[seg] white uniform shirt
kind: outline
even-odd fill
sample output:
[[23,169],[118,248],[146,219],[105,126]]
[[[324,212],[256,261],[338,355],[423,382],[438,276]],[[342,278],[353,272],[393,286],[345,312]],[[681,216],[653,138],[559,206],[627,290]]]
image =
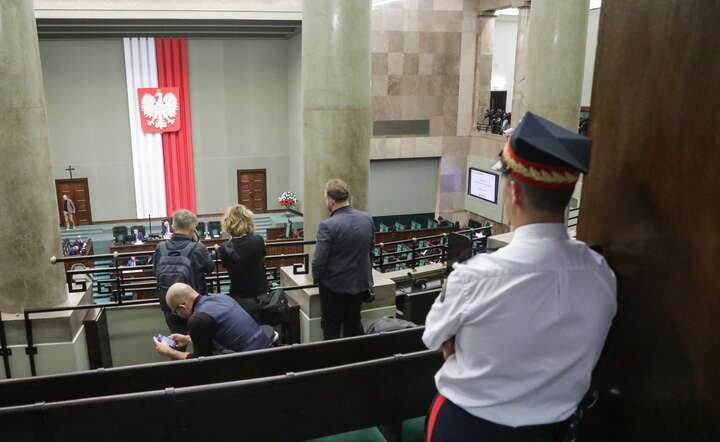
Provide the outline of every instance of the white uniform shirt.
[[602,256],[590,250],[584,243],[570,239],[563,224],[528,224],[517,229],[509,245],[490,255],[477,255],[463,264],[458,264],[447,280],[445,301],[437,299],[427,317],[423,340],[429,349],[437,349],[448,339],[455,337],[455,354],[448,358],[435,377],[438,392],[471,414],[493,422],[513,427],[558,422],[570,417],[589,387],[591,374],[601,352],[616,309],[616,279]]

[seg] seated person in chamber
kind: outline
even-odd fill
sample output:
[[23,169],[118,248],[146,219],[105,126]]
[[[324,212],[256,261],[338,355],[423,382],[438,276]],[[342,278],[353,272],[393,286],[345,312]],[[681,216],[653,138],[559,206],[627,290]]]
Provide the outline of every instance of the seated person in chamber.
[[144,236],[142,232],[140,232],[137,228],[132,230],[131,240],[138,243],[144,241]]
[[135,256],[131,256],[128,261],[127,264],[128,267],[132,267],[137,266],[137,261]]
[[72,255],[80,255],[81,253],[81,249],[79,246],[75,245],[71,246],[68,253],[68,255],[74,256]]
[[222,221],[223,230],[231,235],[231,239],[222,245],[218,250],[218,254],[231,279],[231,285],[229,295],[255,318],[257,314],[257,307],[256,296],[267,292],[267,286],[264,262],[265,258],[265,246],[263,238],[255,234],[254,213],[242,205],[238,204],[228,208]]
[[171,229],[170,224],[168,220],[164,220],[162,224],[161,231],[161,236],[163,236],[163,237],[171,235]]
[[75,240],[72,244],[74,246],[78,246],[80,250],[81,249],[85,246],[85,244],[82,240],[80,235],[78,235]]
[[175,341],[179,347],[193,346],[193,352],[180,351],[154,338],[155,347],[158,352],[173,359],[184,359],[211,355],[229,351],[238,352],[254,350],[271,347],[274,333],[271,327],[260,327],[250,315],[232,298],[223,294],[200,296],[189,284],[175,283],[169,289],[166,296],[166,301],[173,314],[187,320],[189,335],[173,334],[168,336]]

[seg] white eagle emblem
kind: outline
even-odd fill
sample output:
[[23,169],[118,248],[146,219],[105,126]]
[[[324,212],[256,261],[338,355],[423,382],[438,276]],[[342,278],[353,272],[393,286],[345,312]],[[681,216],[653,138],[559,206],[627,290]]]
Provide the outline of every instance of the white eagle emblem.
[[171,92],[163,94],[159,89],[154,96],[148,93],[144,94],[141,101],[141,107],[148,126],[152,126],[159,129],[164,129],[170,125],[175,123],[178,109],[178,100],[175,94]]

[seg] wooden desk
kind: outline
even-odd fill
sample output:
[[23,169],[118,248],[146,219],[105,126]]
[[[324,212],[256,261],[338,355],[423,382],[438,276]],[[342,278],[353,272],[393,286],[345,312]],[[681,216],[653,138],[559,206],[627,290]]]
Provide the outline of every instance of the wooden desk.
[[[89,268],[93,267],[95,263],[93,259],[89,259],[85,260],[80,260],[64,261],[64,265],[65,271],[70,270],[74,264],[82,264]],[[89,238],[84,247],[79,255],[68,255],[74,257],[94,255],[93,240]]]
[[[153,239],[151,240],[147,240],[141,244],[129,243],[113,243],[110,247],[110,253],[118,252],[119,253],[129,253],[152,252],[160,242],[165,241],[164,239],[161,240]],[[207,240],[203,239],[200,242],[207,247],[212,247],[217,244],[218,245],[222,244],[228,240],[224,238],[215,238]]]
[[[147,268],[141,268],[121,266],[120,271],[122,274],[122,285],[126,292],[134,292],[134,299],[153,299],[157,298],[157,293],[155,289],[150,287],[154,287],[156,283],[154,277],[153,269]],[[111,281],[111,289],[116,292],[120,287],[120,280],[114,277]]]
[[[266,241],[265,245],[266,249],[266,256],[272,256],[292,254],[304,253],[304,248],[302,244],[273,244],[273,241]],[[298,257],[294,257],[266,259],[266,267],[276,267],[289,266],[293,264],[299,264],[303,263],[303,258],[299,256]],[[290,241],[277,241],[288,243]],[[297,240],[297,242],[302,242],[302,240]]]

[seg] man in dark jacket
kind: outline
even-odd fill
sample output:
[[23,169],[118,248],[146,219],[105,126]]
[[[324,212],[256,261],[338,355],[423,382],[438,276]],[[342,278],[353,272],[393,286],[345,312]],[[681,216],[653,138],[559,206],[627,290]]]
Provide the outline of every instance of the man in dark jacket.
[[176,342],[176,347],[185,347],[190,344],[194,345],[192,353],[176,349],[154,338],[156,351],[173,359],[182,359],[206,356],[229,351],[236,352],[255,350],[270,347],[272,343],[273,331],[270,327],[261,328],[243,308],[232,298],[224,294],[201,296],[189,285],[177,282],[167,291],[167,304],[174,315],[187,320],[189,334],[172,334],[168,336]]
[[347,184],[339,179],[332,179],[326,183],[325,190],[326,203],[331,213],[330,217],[320,223],[316,237],[317,243],[312,262],[312,272],[315,283],[319,285],[322,317],[321,325],[325,339],[339,338],[342,326],[344,337],[364,334],[361,319],[361,303],[367,296],[373,285],[371,256],[373,245],[373,221],[368,213],[353,209],[350,205],[350,196]]
[[173,236],[168,240],[162,242],[156,247],[153,260],[154,272],[157,282],[160,305],[164,313],[166,322],[171,332],[184,334],[188,333],[186,320],[172,314],[166,303],[165,296],[168,289],[174,282],[182,282],[188,284],[201,295],[208,294],[204,275],[213,271],[214,263],[206,247],[197,241],[195,230],[198,221],[195,214],[185,209],[179,209],[173,215]]

